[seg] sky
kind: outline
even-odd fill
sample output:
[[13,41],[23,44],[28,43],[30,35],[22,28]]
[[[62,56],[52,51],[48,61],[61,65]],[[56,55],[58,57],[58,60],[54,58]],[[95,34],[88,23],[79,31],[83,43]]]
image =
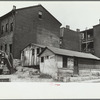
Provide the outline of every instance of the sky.
[[66,27],[66,25],[69,25],[72,30],[80,29],[81,31],[87,29],[85,28],[89,29],[93,27],[95,25],[99,24],[100,14],[100,1],[0,1],[0,16],[1,16],[12,10],[14,4],[16,7],[17,8],[21,8],[25,7],[32,6],[40,4],[44,6],[56,19],[62,23],[62,27]]

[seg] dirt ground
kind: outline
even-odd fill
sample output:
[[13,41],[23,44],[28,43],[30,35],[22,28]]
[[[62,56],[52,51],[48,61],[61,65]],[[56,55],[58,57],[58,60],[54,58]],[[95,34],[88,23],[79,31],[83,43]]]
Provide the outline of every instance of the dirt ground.
[[[11,82],[84,82],[82,83],[87,82],[92,82],[92,80],[95,80],[100,79],[100,73],[99,75],[96,71],[94,75],[94,72],[93,75],[85,76],[70,77],[63,77],[59,80],[56,80],[51,77],[50,77],[47,75],[46,74],[42,75],[41,74],[38,69],[31,68],[19,66],[17,67],[16,68],[17,71],[13,74],[9,75],[0,75],[0,79],[2,79],[9,78]],[[41,76],[43,77],[40,77]]]

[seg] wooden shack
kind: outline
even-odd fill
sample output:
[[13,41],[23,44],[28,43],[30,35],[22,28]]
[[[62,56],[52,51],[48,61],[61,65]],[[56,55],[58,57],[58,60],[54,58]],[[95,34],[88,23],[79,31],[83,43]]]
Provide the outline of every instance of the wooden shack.
[[35,67],[39,66],[39,57],[38,56],[41,51],[45,48],[45,46],[37,44],[32,43],[28,45],[21,51],[21,58],[22,66],[32,67],[36,66]]
[[64,76],[69,75],[81,75],[83,71],[84,72],[88,72],[87,73],[92,69],[100,69],[100,58],[97,57],[91,54],[87,53],[78,52],[69,50],[62,49],[51,47],[47,47],[39,54],[40,60],[40,69],[41,73],[43,73],[51,75],[52,77],[56,77],[60,75],[60,76],[63,75],[63,76],[66,75]]

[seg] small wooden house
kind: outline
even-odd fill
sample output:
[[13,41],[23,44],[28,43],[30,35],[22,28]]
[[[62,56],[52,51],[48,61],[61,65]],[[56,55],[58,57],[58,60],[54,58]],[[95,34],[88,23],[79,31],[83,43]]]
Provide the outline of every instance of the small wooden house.
[[21,52],[21,58],[22,66],[30,66],[31,67],[40,65],[39,64],[39,57],[38,56],[41,51],[45,48],[45,46],[37,44],[32,43],[30,44],[24,48]]
[[53,77],[57,77],[59,75],[67,75],[65,74],[72,75],[78,75],[82,74],[83,69],[85,72],[88,71],[87,74],[91,69],[95,69],[99,68],[100,70],[100,58],[97,57],[91,54],[87,53],[78,52],[69,50],[62,49],[51,47],[47,47],[39,54],[40,60],[40,69],[41,73],[43,73],[51,75]]

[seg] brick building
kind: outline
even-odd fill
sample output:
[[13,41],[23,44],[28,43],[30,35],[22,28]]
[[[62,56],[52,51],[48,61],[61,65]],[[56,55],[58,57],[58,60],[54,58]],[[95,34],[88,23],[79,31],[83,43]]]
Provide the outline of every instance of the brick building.
[[60,33],[61,37],[60,36],[61,41],[60,44],[61,48],[70,50],[79,51],[80,51],[80,44],[81,46],[80,41],[80,35],[79,31],[81,30],[77,29],[76,31],[70,29],[70,28],[67,24],[65,29],[65,27],[63,27],[60,29]]
[[81,33],[81,50],[82,52],[86,52],[91,53],[98,57],[100,57],[100,24],[93,26],[93,28],[89,29],[87,29],[83,31],[79,32]]
[[26,46],[30,43],[35,43],[43,45],[50,46],[59,47],[60,28],[61,24],[57,19],[53,16],[41,5],[35,5],[37,6],[33,6],[24,8],[16,9],[15,5],[12,10],[8,13],[3,16],[0,17],[0,49],[5,51],[9,54],[10,53],[12,53],[14,58],[17,59],[21,58],[20,57],[20,51]]

